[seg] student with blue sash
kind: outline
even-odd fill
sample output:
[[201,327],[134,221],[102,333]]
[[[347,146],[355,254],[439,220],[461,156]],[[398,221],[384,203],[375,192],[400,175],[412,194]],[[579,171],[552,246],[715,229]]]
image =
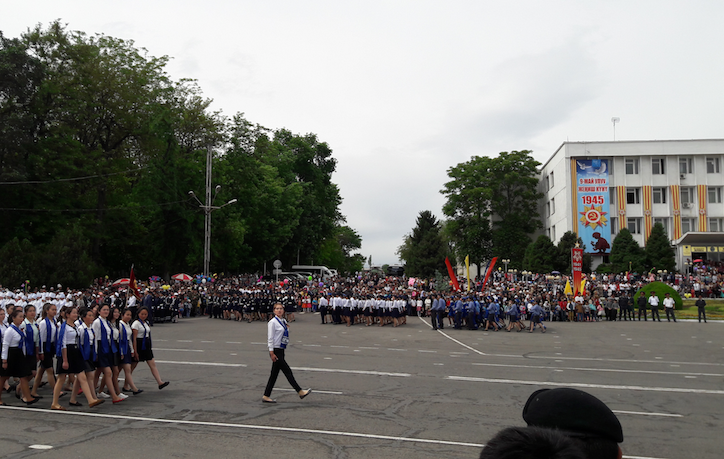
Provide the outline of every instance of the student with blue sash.
[[[3,337],[6,332],[8,327],[5,322],[6,314],[5,309],[0,308],[0,354],[2,353],[3,345]],[[5,368],[4,370],[1,364],[0,367],[0,406],[3,406],[4,404],[1,397],[2,393],[5,392],[5,384],[7,380]]]
[[2,361],[2,368],[5,375],[1,377],[3,385],[7,378],[12,377],[20,378],[20,384],[19,384],[23,402],[29,405],[39,401],[30,395],[29,382],[29,378],[31,374],[31,370],[28,366],[26,357],[27,353],[27,344],[25,332],[22,327],[23,322],[25,317],[22,308],[15,308],[8,318],[9,325],[3,335],[2,349],[1,353]]
[[[92,325],[96,315],[93,309],[81,309],[80,314],[80,325],[77,325],[80,352],[83,360],[84,374],[88,382],[93,398],[98,398],[94,382],[97,365],[97,355],[96,340]],[[75,403],[80,387],[77,379],[73,386],[70,402]],[[99,307],[95,304],[94,308]]]
[[55,381],[53,361],[55,354],[55,347],[57,328],[55,321],[57,309],[56,305],[49,303],[45,303],[41,313],[41,319],[38,324],[40,368],[36,375],[31,394],[32,396],[37,397],[37,390],[44,385],[42,379],[44,373],[47,375],[48,383],[51,388],[55,386]]
[[282,371],[290,384],[302,399],[311,393],[311,389],[303,390],[296,381],[294,377],[291,369],[285,360],[285,350],[289,342],[289,328],[287,322],[284,318],[284,306],[280,303],[275,303],[273,310],[275,315],[268,323],[268,346],[270,357],[273,363],[271,372],[262,400],[265,403],[276,403],[276,400],[271,398],[271,394],[277,379],[280,370]]
[[143,307],[138,311],[138,319],[134,321],[131,327],[133,332],[133,341],[135,344],[136,359],[131,366],[132,372],[136,367],[139,362],[146,362],[150,370],[158,385],[159,390],[165,388],[169,383],[168,381],[164,382],[161,378],[155,362],[152,350],[151,330],[147,320],[149,316],[149,312],[147,308]]
[[[39,358],[39,332],[36,320],[36,307],[29,303],[25,308],[25,318],[22,324],[22,327],[25,332],[25,349],[26,353],[25,357],[27,366],[31,371],[31,375],[29,381],[34,379],[37,373],[37,369]],[[34,397],[31,391],[31,395],[35,398],[43,398],[36,395]]]
[[121,402],[126,398],[120,396],[116,391],[115,384],[113,378],[113,371],[115,355],[118,350],[116,341],[113,338],[113,328],[108,319],[111,308],[106,304],[102,304],[99,309],[99,316],[92,322],[92,328],[95,339],[95,346],[97,350],[97,367],[103,375],[104,383],[114,405]]
[[124,374],[124,382],[123,391],[132,391],[133,395],[138,395],[144,391],[137,388],[133,381],[131,368],[135,354],[133,338],[133,331],[130,324],[133,316],[133,311],[129,308],[124,311],[118,324],[119,338],[119,351],[120,355],[119,368],[123,370]]
[[[78,309],[74,306],[68,309],[65,314],[66,319],[58,327],[58,334],[56,338],[57,380],[55,384],[51,409],[56,410],[67,410],[59,402],[67,375],[76,375],[74,389],[77,383],[81,387],[90,407],[94,407],[105,402],[96,398],[91,391],[85,371],[85,366],[80,348],[80,339],[75,322],[78,317]],[[83,406],[72,398],[70,404],[74,406]]]

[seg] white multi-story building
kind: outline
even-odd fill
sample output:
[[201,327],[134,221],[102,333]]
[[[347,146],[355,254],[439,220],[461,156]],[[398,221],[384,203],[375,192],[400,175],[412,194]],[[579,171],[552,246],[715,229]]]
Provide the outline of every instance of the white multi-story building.
[[662,223],[676,251],[678,268],[683,270],[689,260],[700,259],[723,261],[724,254],[724,139],[697,140],[578,142],[564,142],[541,168],[540,190],[544,195],[541,212],[545,233],[556,243],[566,231],[576,232],[583,240],[588,252],[594,254],[594,267],[607,259],[612,241],[620,229],[627,228],[643,248],[654,224]]

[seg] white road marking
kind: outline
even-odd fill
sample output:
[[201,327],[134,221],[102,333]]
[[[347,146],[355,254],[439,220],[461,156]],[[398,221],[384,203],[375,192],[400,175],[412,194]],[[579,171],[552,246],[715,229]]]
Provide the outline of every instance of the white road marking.
[[[342,395],[345,393],[338,391],[327,391],[323,390],[313,389],[313,394],[327,394],[338,395]],[[274,391],[282,391],[297,392],[293,389],[285,388],[274,388]]]
[[348,437],[367,438],[382,440],[435,444],[481,448],[485,445],[483,444],[460,442],[441,440],[391,436],[351,432],[285,427],[245,424],[184,420],[106,414],[74,411],[53,411],[49,410],[19,407],[2,406],[0,408],[38,413],[64,414],[74,416],[81,416],[111,419],[151,422],[169,424],[189,425],[243,429],[267,431],[277,431],[321,435]]
[[382,376],[405,377],[409,377],[412,375],[409,373],[405,373],[383,372],[378,371],[356,370],[334,369],[321,368],[301,367],[292,367],[293,370],[298,371],[324,372],[331,373],[337,373],[358,374],[367,375]]
[[182,342],[189,343],[193,342],[193,340],[175,340],[178,342]]
[[242,344],[241,342],[231,341],[226,341],[226,344]]
[[201,343],[214,343],[214,341],[212,341],[202,340]]
[[418,350],[418,352],[423,353],[437,353],[437,351],[433,350]]
[[304,347],[321,347],[321,345],[317,344],[303,344]]
[[[526,358],[537,359],[562,359],[571,360],[594,361],[612,362],[615,363],[623,362],[628,363],[654,363],[659,364],[663,363],[670,364],[691,365],[714,366],[724,366],[724,364],[719,363],[697,362],[683,362],[677,361],[671,362],[667,362],[659,360],[646,360],[624,359],[588,358],[590,357],[568,357],[538,356],[530,355]],[[490,356],[496,356],[493,354],[487,354]]]
[[267,343],[265,342],[252,342],[249,344],[256,345],[267,345]]
[[343,345],[332,345],[329,347],[336,348],[349,348],[349,346]]
[[161,348],[155,348],[155,350],[160,351],[170,351],[189,352],[204,352],[203,350],[189,349],[181,349]]
[[683,417],[683,415],[679,414],[660,413],[650,412],[638,412],[632,411],[616,410],[612,410],[614,413],[623,414],[639,415],[650,416],[673,417]]
[[547,369],[556,369],[580,371],[607,372],[634,373],[655,374],[678,375],[692,375],[701,376],[724,377],[724,374],[708,373],[680,372],[657,371],[649,370],[636,370],[614,369],[591,368],[573,367],[556,367],[544,366],[522,365],[499,364],[485,363],[472,363],[472,365],[479,366],[505,367],[518,368]]
[[[350,432],[284,427],[202,421],[182,420],[106,414],[76,411],[58,411],[43,409],[8,406],[0,406],[0,409],[23,411],[36,414],[40,413],[71,416],[80,416],[121,420],[141,421],[168,424],[191,425],[269,431],[276,431],[345,437],[366,438],[396,441],[470,447],[480,449],[486,445],[482,444],[441,440],[391,436]],[[626,459],[663,459],[654,457],[630,456],[622,456]]]
[[406,349],[392,348],[387,348],[387,350],[392,351],[406,351]]
[[234,364],[226,363],[204,362],[199,362],[177,361],[172,361],[156,360],[157,363],[168,364],[189,365],[208,366],[231,367],[247,367],[247,364]]
[[50,445],[46,445],[37,444],[33,445],[29,445],[30,450],[31,449],[44,450],[49,450],[53,448],[54,447]]
[[464,381],[479,382],[530,385],[564,387],[595,388],[621,390],[635,390],[655,392],[692,393],[702,394],[724,395],[724,390],[710,390],[704,389],[682,388],[649,387],[641,386],[619,385],[611,385],[565,382],[557,383],[558,382],[539,381],[500,379],[454,376],[447,376],[446,379]]
[[381,348],[377,347],[364,347],[360,346],[360,349],[374,350],[378,350]]

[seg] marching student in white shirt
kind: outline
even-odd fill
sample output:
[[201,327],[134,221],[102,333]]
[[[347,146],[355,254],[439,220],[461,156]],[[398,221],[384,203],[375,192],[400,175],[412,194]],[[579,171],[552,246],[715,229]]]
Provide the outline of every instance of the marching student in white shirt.
[[131,368],[135,354],[135,350],[133,336],[133,330],[130,325],[133,315],[132,309],[128,308],[123,313],[118,323],[119,337],[119,347],[120,357],[119,368],[123,370],[124,374],[124,382],[123,391],[132,391],[133,395],[138,395],[144,391],[137,388],[133,381]]
[[57,311],[57,307],[51,303],[44,303],[41,315],[41,319],[38,323],[38,328],[40,367],[37,372],[31,393],[32,396],[37,397],[37,391],[42,385],[42,378],[44,373],[47,375],[48,383],[51,388],[55,387],[55,382],[53,359],[56,349],[56,339],[57,327],[55,322],[55,318]]
[[[93,394],[87,380],[85,370],[85,366],[79,344],[79,337],[75,322],[78,316],[78,309],[74,306],[66,311],[66,321],[58,326],[58,335],[56,339],[57,372],[58,376],[54,389],[53,400],[51,406],[51,410],[65,410],[67,409],[59,404],[59,399],[62,393],[67,375],[76,375],[74,386],[74,391],[77,383],[81,387],[90,407],[95,407],[105,401],[97,399]],[[70,404],[74,406],[83,406],[72,398]]]
[[273,363],[271,372],[262,400],[265,403],[277,403],[270,397],[280,370],[282,371],[290,384],[302,399],[311,393],[311,389],[303,390],[296,381],[290,368],[285,359],[285,350],[289,341],[289,334],[287,321],[283,318],[284,312],[284,306],[280,303],[275,303],[273,310],[275,316],[268,323],[268,337],[267,341],[270,357]]
[[158,385],[159,390],[165,388],[169,383],[168,381],[164,382],[161,378],[157,368],[152,350],[151,330],[146,321],[148,317],[148,308],[142,307],[138,312],[138,319],[134,321],[131,327],[133,331],[133,341],[135,344],[136,359],[131,366],[132,372],[136,367],[139,362],[146,362],[150,370]]
[[[3,347],[3,338],[6,331],[8,327],[6,323],[5,324],[6,314],[4,308],[0,308],[0,355]],[[0,364],[0,406],[4,405],[1,397],[2,393],[6,391],[10,387],[7,384],[6,372]]]
[[[96,315],[92,309],[81,309],[80,316],[81,325],[76,327],[78,336],[78,345],[82,356],[84,369],[83,373],[88,383],[91,394],[94,399],[98,398],[94,382],[97,357],[96,341],[92,325]],[[71,405],[76,406],[77,400],[76,398],[79,392],[80,384],[79,378],[76,378],[73,387],[70,401]]]
[[20,382],[19,387],[22,394],[22,401],[29,405],[39,400],[30,396],[29,383],[31,372],[27,364],[26,353],[25,349],[26,345],[26,341],[25,332],[21,329],[24,318],[24,314],[23,310],[19,308],[15,308],[9,317],[10,324],[3,334],[3,341],[1,354],[2,360],[2,367],[4,375],[0,379],[0,383],[4,383],[7,378],[12,377],[20,378]]
[[[22,324],[22,327],[25,333],[26,346],[25,344],[26,363],[31,372],[31,375],[29,381],[34,379],[37,373],[37,369],[39,358],[39,336],[38,327],[35,319],[37,310],[34,304],[28,304],[25,309],[25,318]],[[35,398],[41,398],[43,397],[33,396]],[[35,387],[33,390],[37,390]]]
[[[110,306],[104,303],[99,310],[99,315],[92,324],[97,352],[97,369],[102,373],[104,382],[109,395],[114,404],[122,402],[126,398],[119,395],[116,391],[116,385],[114,382],[114,361],[117,350],[117,344],[113,337],[113,328],[108,319],[110,312]],[[99,373],[97,370],[94,381],[94,385],[96,385]],[[102,392],[98,395],[107,399],[107,395],[104,397]]]

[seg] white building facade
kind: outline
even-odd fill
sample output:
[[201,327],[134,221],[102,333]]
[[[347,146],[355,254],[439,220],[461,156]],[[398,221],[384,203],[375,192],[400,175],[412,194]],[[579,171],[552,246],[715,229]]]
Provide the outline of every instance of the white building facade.
[[594,267],[607,260],[613,240],[620,229],[627,228],[643,248],[654,224],[661,223],[676,250],[677,267],[683,271],[692,259],[703,259],[717,261],[724,261],[724,139],[703,140],[564,142],[541,168],[539,190],[544,194],[540,210],[545,232],[555,244],[566,231],[573,231],[583,239],[587,252],[593,255]]

